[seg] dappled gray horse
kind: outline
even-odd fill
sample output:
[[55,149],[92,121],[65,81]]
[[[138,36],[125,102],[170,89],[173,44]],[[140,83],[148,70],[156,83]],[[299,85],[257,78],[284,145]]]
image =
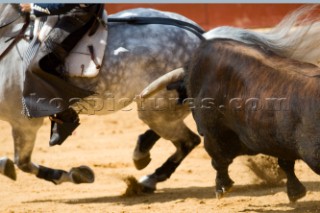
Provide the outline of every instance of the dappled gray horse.
[[[145,25],[131,25],[124,23],[108,23],[108,46],[99,76],[90,79],[76,78],[71,78],[70,83],[84,89],[95,91],[97,95],[84,103],[76,105],[85,113],[107,114],[117,111],[130,104],[143,88],[156,78],[172,70],[184,65],[193,51],[198,46],[200,39],[196,35],[179,27],[155,24]],[[22,171],[34,174],[38,177],[59,184],[67,181],[77,183],[92,182],[94,177],[92,171],[87,167],[73,168],[68,172],[37,165],[31,162],[31,156],[34,145],[36,134],[44,119],[28,119],[21,114],[22,107],[21,98],[22,87],[24,79],[23,57],[28,45],[28,41],[22,40],[0,61],[0,118],[10,123],[14,141],[15,163]],[[139,118],[145,122],[151,129],[139,137],[138,145],[135,150],[134,159],[138,168],[144,168],[150,160],[149,151],[157,140],[162,137],[173,142],[177,150],[163,165],[145,179],[151,190],[155,189],[156,183],[168,179],[183,159],[200,141],[199,137],[184,124],[183,119],[189,114],[186,105],[176,105],[177,92],[173,90],[160,93],[157,99],[138,104],[138,110]],[[7,4],[0,4],[1,13],[0,22],[0,47],[1,53],[5,48],[7,39],[18,32],[24,21],[14,6]],[[189,20],[179,15],[150,9],[134,9],[121,12],[111,17],[128,17],[132,16],[173,18],[193,23]],[[15,180],[15,173],[13,163],[9,158],[1,158],[0,163],[0,172]],[[174,105],[173,110],[162,110],[158,107],[171,106]],[[110,99],[112,103],[111,107],[107,104]],[[10,21],[15,21],[11,24],[5,25]]]

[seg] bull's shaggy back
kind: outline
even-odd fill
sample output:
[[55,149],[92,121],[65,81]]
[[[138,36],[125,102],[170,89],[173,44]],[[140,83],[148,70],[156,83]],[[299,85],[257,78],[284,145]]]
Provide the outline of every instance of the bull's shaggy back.
[[282,57],[277,55],[265,48],[257,45],[249,45],[237,41],[225,39],[215,39],[210,41],[204,42],[191,62],[187,71],[187,82],[188,92],[191,97],[199,96],[199,92],[204,93],[204,85],[210,86],[210,91],[215,91],[224,96],[223,102],[216,102],[216,105],[226,105],[233,98],[242,98],[245,100],[249,98],[285,98],[290,101],[290,108],[294,109],[301,105],[296,103],[291,101],[302,101],[302,105],[309,105],[304,101],[313,101],[320,97],[320,70],[317,66]]

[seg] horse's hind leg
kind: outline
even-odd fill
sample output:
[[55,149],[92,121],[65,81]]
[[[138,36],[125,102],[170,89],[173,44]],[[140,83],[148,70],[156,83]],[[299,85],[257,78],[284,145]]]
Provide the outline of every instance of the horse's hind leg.
[[169,112],[161,111],[163,112],[149,111],[140,111],[139,116],[156,134],[168,140],[172,141],[176,148],[176,150],[167,160],[162,166],[155,170],[153,174],[148,175],[141,178],[140,182],[144,187],[145,191],[151,192],[156,189],[156,184],[169,178],[179,165],[182,161],[191,151],[195,147],[200,143],[200,137],[194,133],[184,124],[183,119],[187,114],[187,110],[185,113],[178,117],[179,113],[173,112]]
[[36,137],[36,134],[42,122],[41,120],[33,119],[26,122],[20,123],[18,124],[16,123],[12,125],[12,133],[14,141],[14,147],[15,163],[22,171],[36,175],[38,178],[53,182],[53,183],[58,184],[63,182],[84,183],[91,183],[94,179],[94,175],[90,168],[84,166],[75,168],[73,168],[68,172],[61,170],[48,168],[40,165],[37,165],[31,162],[31,157]]
[[144,168],[149,164],[151,160],[150,155],[150,151],[156,142],[160,137],[158,134],[153,131],[154,130],[149,129],[143,134],[139,135],[138,140],[136,146],[134,150],[133,157],[134,164],[137,169],[140,170]]

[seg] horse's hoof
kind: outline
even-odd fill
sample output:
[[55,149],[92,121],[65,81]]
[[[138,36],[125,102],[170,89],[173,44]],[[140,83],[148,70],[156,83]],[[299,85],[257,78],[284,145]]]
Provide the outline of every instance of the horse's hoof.
[[16,179],[16,173],[14,164],[12,160],[8,159],[6,159],[4,168],[4,175],[9,178],[15,181]]
[[140,184],[142,187],[142,192],[144,193],[151,194],[155,192],[156,188],[150,188],[141,184]]
[[145,193],[153,193],[156,189],[156,187],[157,181],[153,178],[151,176],[147,175],[148,176],[142,176],[144,177],[140,178],[139,183],[142,187],[142,191]]
[[70,170],[69,173],[73,183],[77,184],[84,183],[93,183],[95,178],[94,173],[89,167],[85,166],[81,166],[79,167],[75,167]]
[[133,160],[135,167],[137,170],[141,170],[145,168],[151,161],[150,155],[148,155],[145,157],[137,160]]

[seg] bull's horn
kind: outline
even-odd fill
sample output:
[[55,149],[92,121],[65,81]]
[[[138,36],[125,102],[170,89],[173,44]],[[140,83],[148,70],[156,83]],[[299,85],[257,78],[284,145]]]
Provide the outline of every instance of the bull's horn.
[[183,68],[178,68],[178,69],[171,71],[160,77],[147,86],[140,94],[139,97],[142,98],[146,98],[166,87],[169,84],[177,81],[183,79],[185,72]]

